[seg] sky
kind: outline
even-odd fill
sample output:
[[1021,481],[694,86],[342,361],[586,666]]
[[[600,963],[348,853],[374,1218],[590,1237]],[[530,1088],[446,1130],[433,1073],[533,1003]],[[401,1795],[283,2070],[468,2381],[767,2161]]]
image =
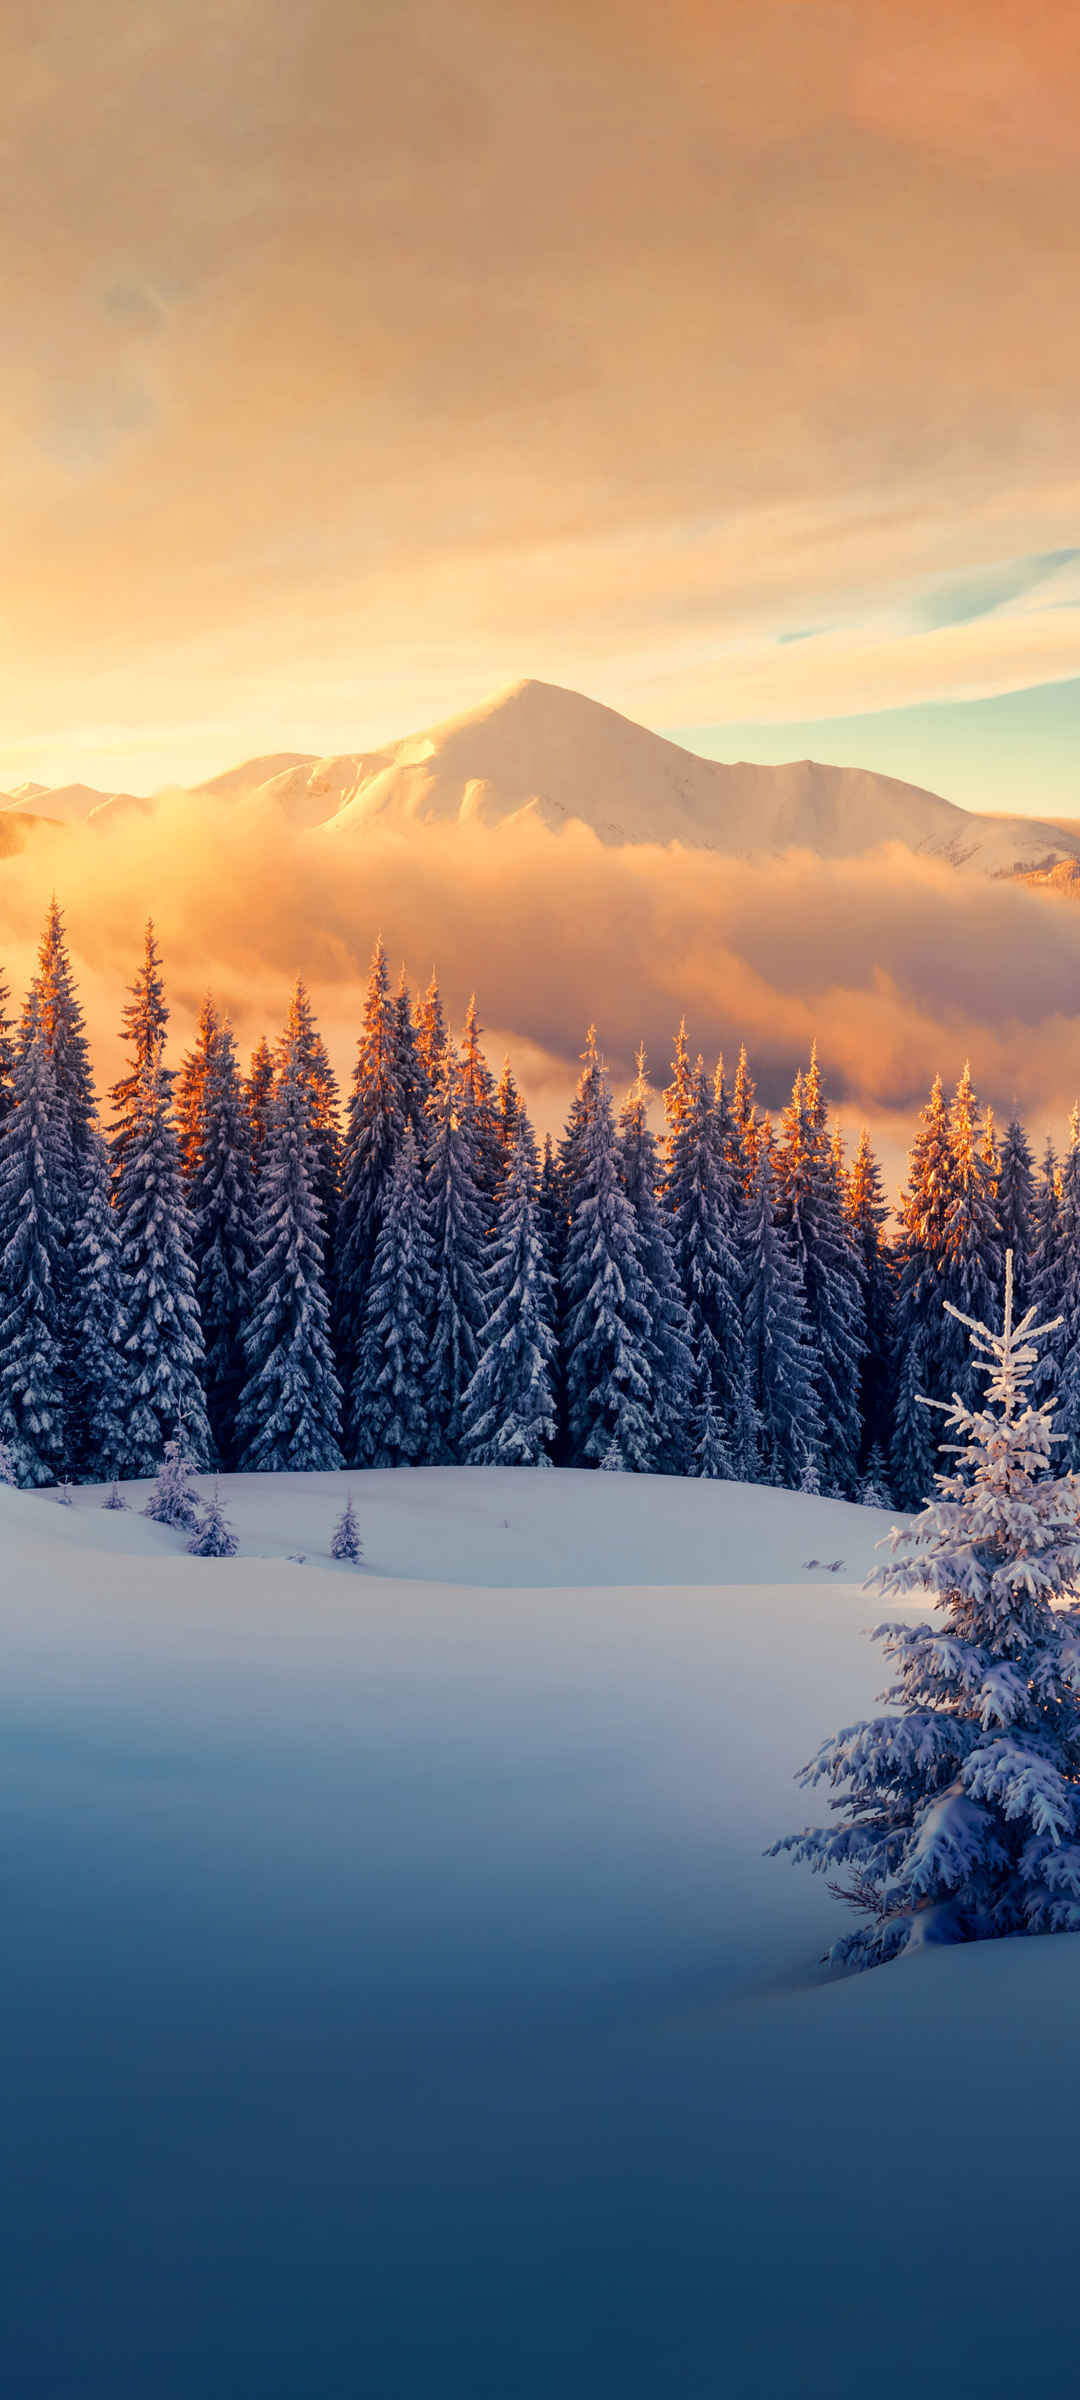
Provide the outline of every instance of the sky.
[[9,15],[1,38],[4,352],[0,367],[0,789],[27,777],[144,791],[201,778],[256,752],[362,748],[450,716],[522,674],[567,684],[718,756],[835,758],[895,772],[973,806],[1080,815],[1073,759],[1080,703],[1080,218],[1074,202],[1080,106],[1080,17],[1052,0],[737,0],[304,0],[49,0]]

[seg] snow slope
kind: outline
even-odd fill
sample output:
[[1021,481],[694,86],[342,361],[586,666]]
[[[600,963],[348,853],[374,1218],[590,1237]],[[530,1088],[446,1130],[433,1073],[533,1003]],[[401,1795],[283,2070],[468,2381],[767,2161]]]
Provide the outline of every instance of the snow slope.
[[[816,1961],[844,1911],[813,1878],[760,1852],[804,1813],[791,1773],[823,1734],[871,1706],[882,1668],[862,1633],[878,1611],[859,1585],[887,1519],[800,1495],[607,1476],[429,1471],[378,1476],[222,1479],[243,1552],[231,1563],[188,1560],[180,1536],[99,1503],[0,1491],[0,1821],[5,1899],[4,2035],[9,2389],[163,2399],[469,2393],[470,2400],[863,2395],[1056,2394],[1071,2388],[1080,2096],[1073,2067],[1080,1944],[1064,1939],[926,1956],[848,1983],[823,1982]],[[347,1488],[353,1491],[369,1564],[335,1569],[324,1554]]]
[[[357,838],[376,822],[415,829],[427,824],[477,824],[502,829],[535,819],[552,828],[584,822],[606,843],[676,842],[737,855],[770,855],[795,846],[827,858],[857,858],[891,841],[986,873],[1007,872],[1080,856],[1080,831],[1027,818],[974,814],[922,789],[879,774],[803,760],[777,766],[705,760],[577,692],[526,678],[458,717],[371,752],[328,757],[283,752],[251,760],[199,786],[202,793],[221,802],[256,793],[291,823],[341,840]],[[4,806],[66,821],[104,822],[131,801],[73,786],[61,793],[34,788],[32,800],[10,797]]]

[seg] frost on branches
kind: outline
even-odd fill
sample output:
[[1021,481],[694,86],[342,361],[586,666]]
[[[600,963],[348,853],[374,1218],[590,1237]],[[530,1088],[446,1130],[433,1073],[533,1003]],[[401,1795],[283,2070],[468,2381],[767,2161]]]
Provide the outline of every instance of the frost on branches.
[[1034,1307],[1013,1326],[1012,1253],[1007,1256],[1004,1328],[1001,1335],[951,1309],[968,1331],[988,1388],[978,1409],[956,1398],[947,1411],[954,1468],[936,1477],[940,1497],[926,1503],[914,1526],[891,1537],[899,1556],[876,1577],[884,1591],[935,1594],[941,1621],[881,1626],[877,1634],[899,1671],[887,1696],[900,1711],[847,1729],[827,1742],[801,1776],[804,1784],[828,1783],[838,1794],[839,1823],[776,1844],[836,1878],[834,1887],[869,1920],[833,1948],[834,1962],[867,1968],[916,1947],[1022,1934],[1080,1930],[1080,1609],[1069,1604],[1080,1570],[1080,1490],[1074,1478],[1051,1475],[1052,1401],[1033,1407],[1029,1395],[1039,1339],[1055,1329],[1034,1323]]

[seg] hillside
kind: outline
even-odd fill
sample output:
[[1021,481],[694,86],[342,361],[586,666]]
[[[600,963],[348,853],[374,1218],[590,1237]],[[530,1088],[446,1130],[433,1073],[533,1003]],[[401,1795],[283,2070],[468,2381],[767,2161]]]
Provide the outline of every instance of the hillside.
[[[926,790],[865,770],[802,760],[776,766],[706,760],[592,700],[550,684],[525,679],[461,716],[376,750],[321,757],[306,753],[279,753],[252,759],[198,786],[201,795],[227,806],[241,795],[256,795],[295,826],[350,841],[375,823],[413,829],[429,824],[504,827],[532,819],[554,829],[581,822],[611,846],[657,841],[751,858],[799,847],[826,859],[858,858],[889,842],[984,873],[1006,874],[1080,857],[1080,830],[1030,819],[973,814]],[[34,786],[0,804],[0,808],[66,822],[110,823],[123,809],[148,805],[75,785],[58,792]]]
[[[761,1851],[808,1812],[792,1773],[826,1732],[872,1708],[883,1664],[864,1636],[881,1607],[859,1587],[888,1519],[844,1504],[720,1483],[452,1468],[376,1475],[221,1478],[242,1555],[204,1563],[137,1511],[104,1513],[100,1493],[0,1493],[0,1781],[3,1791],[7,2380],[12,2393],[147,2392],[162,2400],[467,2391],[473,2400],[689,2399],[904,2400],[914,2390],[1012,2400],[1067,2392],[1073,2374],[1080,1938],[1008,1942],[920,1954],[852,1981],[823,1981],[817,1961],[847,1914],[821,1881]],[[367,1549],[363,1569],[333,1568],[326,1543],[350,1487]]]

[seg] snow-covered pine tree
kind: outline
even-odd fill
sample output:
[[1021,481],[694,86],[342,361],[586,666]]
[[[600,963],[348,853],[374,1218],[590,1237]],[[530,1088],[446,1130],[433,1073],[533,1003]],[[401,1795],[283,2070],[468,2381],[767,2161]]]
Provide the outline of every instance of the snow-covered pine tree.
[[1056,1312],[1060,1319],[1055,1338],[1057,1381],[1054,1427],[1062,1442],[1062,1463],[1075,1472],[1080,1468],[1080,1108],[1074,1106],[1070,1119],[1069,1140],[1061,1163],[1058,1190],[1058,1231],[1060,1278],[1056,1299]]
[[427,1403],[430,1458],[443,1463],[460,1459],[465,1428],[464,1399],[478,1362],[480,1337],[489,1312],[484,1284],[486,1200],[481,1182],[486,1158],[482,1123],[470,1105],[464,1067],[448,1059],[429,1107],[426,1165],[427,1220],[432,1252],[432,1306],[428,1354]]
[[428,988],[415,1005],[413,1020],[417,1052],[428,1093],[436,1087],[449,1044],[449,1037],[437,977],[433,968]]
[[759,1124],[756,1109],[756,1086],[750,1071],[746,1049],[744,1044],[740,1049],[732,1097],[732,1120],[736,1147],[732,1161],[741,1190],[747,1198],[753,1187],[757,1163],[759,1137]]
[[754,1175],[746,1216],[745,1346],[756,1450],[755,1471],[762,1481],[799,1489],[808,1459],[819,1460],[823,1432],[813,1371],[813,1354],[799,1266],[778,1220],[778,1202],[770,1125],[767,1118],[758,1130]]
[[10,996],[9,988],[0,973],[0,1127],[15,1105],[13,1079],[15,1059],[14,1020],[7,1013]]
[[951,1322],[943,1316],[942,1302],[947,1296],[948,1237],[952,1184],[949,1114],[939,1075],[920,1116],[909,1159],[907,1187],[900,1197],[895,1326],[896,1410],[891,1450],[892,1486],[901,1508],[916,1508],[931,1484],[938,1447],[931,1417],[919,1404],[919,1394],[942,1400],[949,1391],[954,1351],[943,1330]]
[[11,1447],[6,1441],[0,1440],[0,1484],[9,1488],[17,1485],[17,1476],[15,1460]]
[[858,1464],[861,1440],[860,1377],[865,1341],[863,1295],[854,1239],[845,1218],[827,1127],[825,1104],[815,1044],[807,1073],[797,1075],[791,1101],[782,1119],[782,1137],[775,1154],[779,1192],[779,1219],[801,1273],[821,1420],[827,1439],[830,1482],[844,1495],[854,1496],[859,1484]]
[[544,1139],[540,1168],[538,1196],[538,1220],[544,1246],[545,1261],[557,1292],[565,1247],[567,1224],[563,1182],[557,1156],[549,1133]]
[[330,1341],[324,1261],[324,1232],[316,1185],[318,1168],[311,1126],[310,1094],[301,1046],[293,1042],[280,1054],[257,1192],[255,1223],[256,1261],[249,1284],[249,1310],[242,1341],[247,1374],[236,1411],[236,1440],[240,1466],[244,1471],[325,1471],[342,1465],[339,1441],[342,1396]]
[[568,1187],[569,1229],[563,1272],[563,1311],[568,1427],[572,1464],[618,1466],[625,1470],[648,1471],[654,1458],[654,1395],[647,1351],[651,1327],[636,1216],[623,1186],[612,1103],[590,1028],[581,1087],[589,1085],[574,1176]]
[[723,1419],[717,1407],[711,1376],[705,1360],[698,1360],[694,1366],[688,1415],[688,1438],[685,1471],[692,1477],[704,1479],[732,1480],[735,1472]]
[[188,1196],[192,1219],[198,1305],[205,1349],[206,1406],[216,1453],[226,1470],[237,1463],[235,1417],[246,1371],[243,1341],[255,1255],[255,1191],[250,1155],[250,1126],[232,1030],[227,1021],[217,1026],[210,1045],[203,1082],[198,1149],[192,1170]]
[[505,1161],[499,1123],[495,1084],[481,1047],[476,998],[474,994],[469,1001],[460,1047],[460,1109],[470,1135],[474,1175],[481,1206],[481,1221],[485,1235],[494,1223],[495,1200]]
[[875,1444],[870,1451],[860,1493],[860,1500],[863,1505],[886,1509],[890,1509],[893,1505],[888,1483],[884,1454],[880,1444]]
[[496,1114],[502,1162],[501,1172],[504,1176],[515,1147],[519,1123],[525,1109],[507,1055],[504,1059],[502,1071],[496,1092]]
[[428,1454],[427,1383],[428,1338],[433,1304],[433,1267],[421,1162],[412,1126],[405,1129],[392,1170],[388,1200],[378,1237],[366,1304],[366,1318],[350,1403],[354,1461],[365,1466],[396,1467],[421,1462]]
[[413,1124],[421,1140],[431,1086],[417,1037],[411,998],[404,967],[402,967],[394,1002],[395,1016],[395,1073],[404,1120]]
[[65,1201],[68,1151],[61,1148],[54,1065],[48,1051],[37,995],[32,992],[24,1021],[14,1075],[15,1106],[0,1130],[0,1439],[12,1456],[18,1482],[26,1487],[60,1480],[66,1461],[64,1353],[58,1266],[64,1249],[64,1229],[59,1212]]
[[65,1223],[73,1223],[81,1201],[79,1183],[83,1161],[89,1148],[96,1121],[93,1080],[83,1012],[77,994],[68,953],[61,909],[54,898],[50,904],[38,953],[38,964],[24,1011],[23,1036],[33,1020],[40,1025],[53,1073],[58,1159],[68,1161],[72,1182],[71,1199],[65,1206]]
[[338,1084],[302,978],[296,980],[285,1024],[277,1049],[274,1074],[279,1075],[287,1058],[292,1056],[296,1076],[305,1098],[312,1155],[312,1180],[322,1219],[326,1278],[329,1287],[335,1242],[341,1167],[341,1139]]
[[865,1344],[861,1380],[863,1436],[862,1457],[867,1462],[875,1446],[886,1453],[894,1426],[896,1399],[894,1375],[895,1349],[894,1324],[895,1280],[894,1263],[882,1232],[888,1216],[878,1164],[866,1128],[862,1130],[846,1184],[845,1206],[862,1278]]
[[192,1046],[184,1055],[175,1081],[174,1096],[178,1149],[185,1187],[189,1186],[199,1164],[202,1149],[204,1098],[208,1069],[220,1023],[217,1007],[211,995],[206,993],[201,1007]]
[[973,1406],[979,1395],[978,1370],[962,1332],[961,1321],[966,1316],[985,1323],[998,1313],[1004,1265],[996,1197],[996,1151],[991,1140],[989,1154],[982,1133],[969,1064],[965,1062],[949,1114],[950,1191],[945,1223],[945,1270],[941,1295],[950,1305],[952,1336],[946,1355],[946,1388],[931,1396],[946,1400],[957,1389]]
[[188,1554],[198,1557],[218,1559],[235,1557],[238,1550],[237,1539],[224,1513],[220,1497],[219,1485],[215,1482],[210,1498],[202,1502],[198,1517],[187,1545]]
[[674,1083],[668,1098],[669,1132],[664,1193],[677,1277],[686,1313],[694,1362],[706,1362],[712,1381],[716,1410],[723,1423],[726,1444],[736,1476],[749,1472],[753,1448],[752,1414],[747,1381],[743,1321],[742,1202],[728,1159],[712,1086],[700,1057],[686,1087],[681,1072],[681,1028]]
[[[1030,1231],[1029,1304],[1035,1304],[1040,1318],[1049,1318],[1058,1312],[1068,1270],[1062,1234],[1061,1201],[1061,1174],[1052,1141],[1048,1138],[1033,1196]],[[1040,1400],[1052,1394],[1056,1399],[1062,1359],[1062,1325],[1045,1339],[1032,1379],[1033,1396]]]
[[536,1144],[525,1114],[520,1115],[497,1205],[496,1224],[484,1279],[487,1314],[479,1336],[477,1365],[464,1399],[463,1455],[471,1464],[540,1467],[550,1465],[557,1432],[554,1384],[556,1342],[554,1328],[555,1294],[546,1263],[538,1206]]
[[1080,1573],[1080,1493],[1073,1477],[1052,1477],[1051,1405],[1032,1406],[1029,1387],[1040,1334],[1033,1309],[1013,1324],[1011,1258],[1006,1263],[1003,1332],[967,1323],[988,1389],[974,1410],[958,1398],[946,1412],[954,1461],[914,1526],[893,1537],[896,1557],[876,1578],[887,1593],[930,1593],[941,1620],[883,1625],[877,1635],[896,1664],[895,1713],[847,1729],[825,1743],[800,1780],[830,1785],[841,1822],[787,1838],[775,1846],[843,1879],[839,1887],[867,1921],[833,1947],[836,1963],[868,1968],[917,1947],[1058,1930],[1080,1931],[1080,1609],[1053,1605],[1073,1596]]
[[192,1464],[181,1439],[166,1441],[162,1461],[142,1514],[167,1527],[189,1530],[197,1525],[201,1500],[192,1478]]
[[[706,1435],[717,1412],[711,1405],[700,1433],[694,1434],[691,1424],[695,1385],[695,1365],[688,1320],[674,1258],[671,1220],[658,1199],[661,1175],[657,1144],[648,1121],[649,1088],[644,1047],[637,1054],[637,1075],[621,1113],[619,1128],[621,1166],[624,1185],[636,1218],[649,1321],[646,1349],[654,1397],[654,1466],[663,1473],[720,1472],[713,1464],[692,1469],[690,1455],[696,1441]],[[732,1472],[725,1444],[710,1438],[704,1443],[709,1460],[728,1457],[727,1473]]]
[[73,1306],[70,1327],[68,1394],[69,1457],[84,1481],[103,1482],[113,1478],[127,1450],[126,1415],[130,1381],[129,1366],[120,1347],[124,1317],[119,1232],[111,1198],[111,1179],[107,1147],[95,1128],[84,1166],[82,1211],[74,1230],[71,1252]]
[[[365,1323],[367,1293],[379,1234],[389,1200],[393,1168],[407,1120],[397,1074],[399,1053],[397,1011],[391,994],[385,949],[379,940],[373,956],[347,1114],[342,1160],[335,1285],[335,1339],[351,1410],[351,1395]],[[347,1445],[351,1457],[359,1455],[357,1429],[350,1416]]]
[[362,1547],[352,1498],[350,1493],[346,1499],[345,1508],[336,1525],[331,1539],[330,1554],[335,1561],[352,1564],[360,1563],[362,1555]]
[[268,1039],[263,1034],[252,1053],[249,1072],[244,1087],[250,1127],[250,1150],[253,1175],[258,1178],[267,1130],[275,1076],[274,1060]]
[[1009,1123],[999,1152],[996,1200],[1002,1246],[1012,1249],[1014,1264],[1014,1303],[1019,1312],[1027,1308],[1031,1263],[1035,1176],[1033,1156],[1023,1125],[1014,1117]]
[[118,1339],[127,1363],[123,1471],[135,1476],[155,1473],[167,1441],[182,1438],[187,1455],[198,1465],[208,1464],[212,1447],[203,1394],[203,1346],[195,1292],[191,1221],[183,1199],[176,1132],[171,1109],[171,1074],[163,1064],[168,1013],[153,925],[147,925],[143,961],[124,1012],[123,1038],[132,1051],[129,1072],[114,1088],[113,1195],[119,1254],[122,1313]]

